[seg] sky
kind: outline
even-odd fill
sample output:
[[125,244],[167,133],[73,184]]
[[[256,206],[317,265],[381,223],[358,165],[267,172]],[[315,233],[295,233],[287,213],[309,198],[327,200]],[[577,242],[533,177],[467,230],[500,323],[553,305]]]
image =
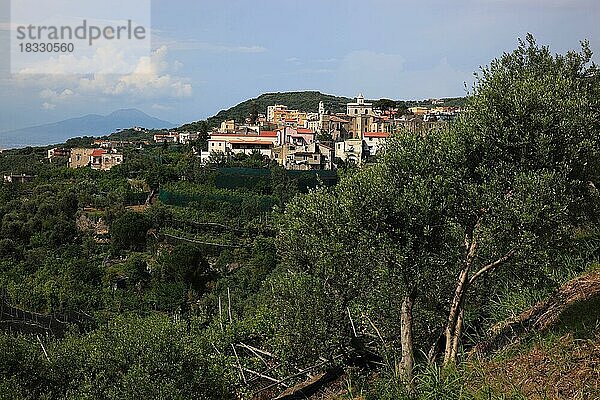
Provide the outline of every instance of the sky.
[[[419,99],[464,96],[473,81],[473,73],[503,53],[516,49],[518,39],[531,32],[539,44],[548,45],[553,52],[560,53],[579,48],[580,40],[588,39],[593,53],[600,53],[600,0],[431,0],[411,1],[389,0],[219,0],[151,0],[151,55],[137,59],[135,71],[127,74],[43,74],[11,74],[9,58],[10,42],[10,0],[0,0],[0,132],[90,114],[107,114],[120,108],[137,108],[151,115],[177,124],[204,119],[245,100],[267,92],[318,90],[324,93],[354,97],[361,91],[367,98]],[[39,0],[47,5],[60,0]],[[110,64],[113,60],[106,56],[103,62]]]

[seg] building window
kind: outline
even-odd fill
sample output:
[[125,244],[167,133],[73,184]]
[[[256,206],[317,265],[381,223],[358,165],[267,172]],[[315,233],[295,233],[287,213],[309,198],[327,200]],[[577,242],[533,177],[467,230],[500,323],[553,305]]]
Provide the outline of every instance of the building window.
[[214,143],[210,143],[212,144],[210,145],[214,147]]

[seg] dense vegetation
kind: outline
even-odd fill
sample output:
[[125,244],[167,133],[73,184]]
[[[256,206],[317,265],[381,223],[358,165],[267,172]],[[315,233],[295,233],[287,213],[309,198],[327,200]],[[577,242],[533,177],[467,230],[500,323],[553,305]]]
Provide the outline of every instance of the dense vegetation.
[[[544,298],[569,279],[593,267],[599,260],[600,96],[600,77],[585,43],[580,51],[555,56],[529,38],[482,70],[461,118],[447,131],[420,136],[402,133],[391,138],[378,162],[360,169],[343,170],[338,185],[325,184],[326,177],[289,174],[256,155],[201,166],[191,146],[160,146],[126,150],[124,164],[106,172],[67,169],[60,161],[48,163],[41,148],[7,151],[0,156],[0,170],[37,175],[33,183],[0,185],[0,283],[3,304],[0,340],[0,395],[9,398],[197,398],[201,399],[272,398],[287,387],[322,371],[342,385],[343,398],[503,398],[528,394],[500,380],[498,361],[470,362],[462,355],[487,336],[489,328]],[[577,326],[578,340],[598,338],[599,314],[585,302],[570,312],[588,317]],[[538,336],[530,349],[523,343],[522,353],[559,346]],[[593,397],[593,389],[585,386],[581,392]],[[508,360],[516,354],[499,353]],[[581,351],[593,352],[580,342]]]

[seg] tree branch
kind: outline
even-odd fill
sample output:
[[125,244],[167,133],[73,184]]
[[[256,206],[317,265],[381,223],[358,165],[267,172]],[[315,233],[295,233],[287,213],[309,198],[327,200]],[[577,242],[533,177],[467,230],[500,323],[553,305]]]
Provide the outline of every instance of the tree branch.
[[471,284],[480,276],[489,271],[494,269],[507,261],[516,253],[516,249],[513,248],[507,253],[502,257],[495,261],[483,267],[472,276],[469,280],[469,284]]

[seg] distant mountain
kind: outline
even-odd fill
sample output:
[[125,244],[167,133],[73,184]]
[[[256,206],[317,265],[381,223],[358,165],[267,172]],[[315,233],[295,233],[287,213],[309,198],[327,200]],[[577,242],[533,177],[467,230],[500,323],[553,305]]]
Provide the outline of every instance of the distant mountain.
[[64,142],[70,138],[84,136],[100,136],[109,134],[117,130],[138,126],[153,129],[170,128],[174,126],[172,123],[152,117],[137,109],[122,109],[105,116],[92,114],[48,124],[19,129],[0,133],[0,148],[16,148],[30,146],[42,146]]
[[282,104],[287,106],[292,109],[297,109],[309,112],[317,112],[320,100],[324,102],[325,109],[334,113],[346,111],[346,104],[355,100],[354,99],[325,94],[315,91],[301,91],[297,92],[285,92],[269,93],[263,94],[256,98],[247,100],[235,106],[220,112],[207,120],[209,126],[217,126],[222,122],[226,120],[233,119],[237,121],[242,121],[251,114],[253,106],[257,108],[258,113],[265,114],[268,105]]

